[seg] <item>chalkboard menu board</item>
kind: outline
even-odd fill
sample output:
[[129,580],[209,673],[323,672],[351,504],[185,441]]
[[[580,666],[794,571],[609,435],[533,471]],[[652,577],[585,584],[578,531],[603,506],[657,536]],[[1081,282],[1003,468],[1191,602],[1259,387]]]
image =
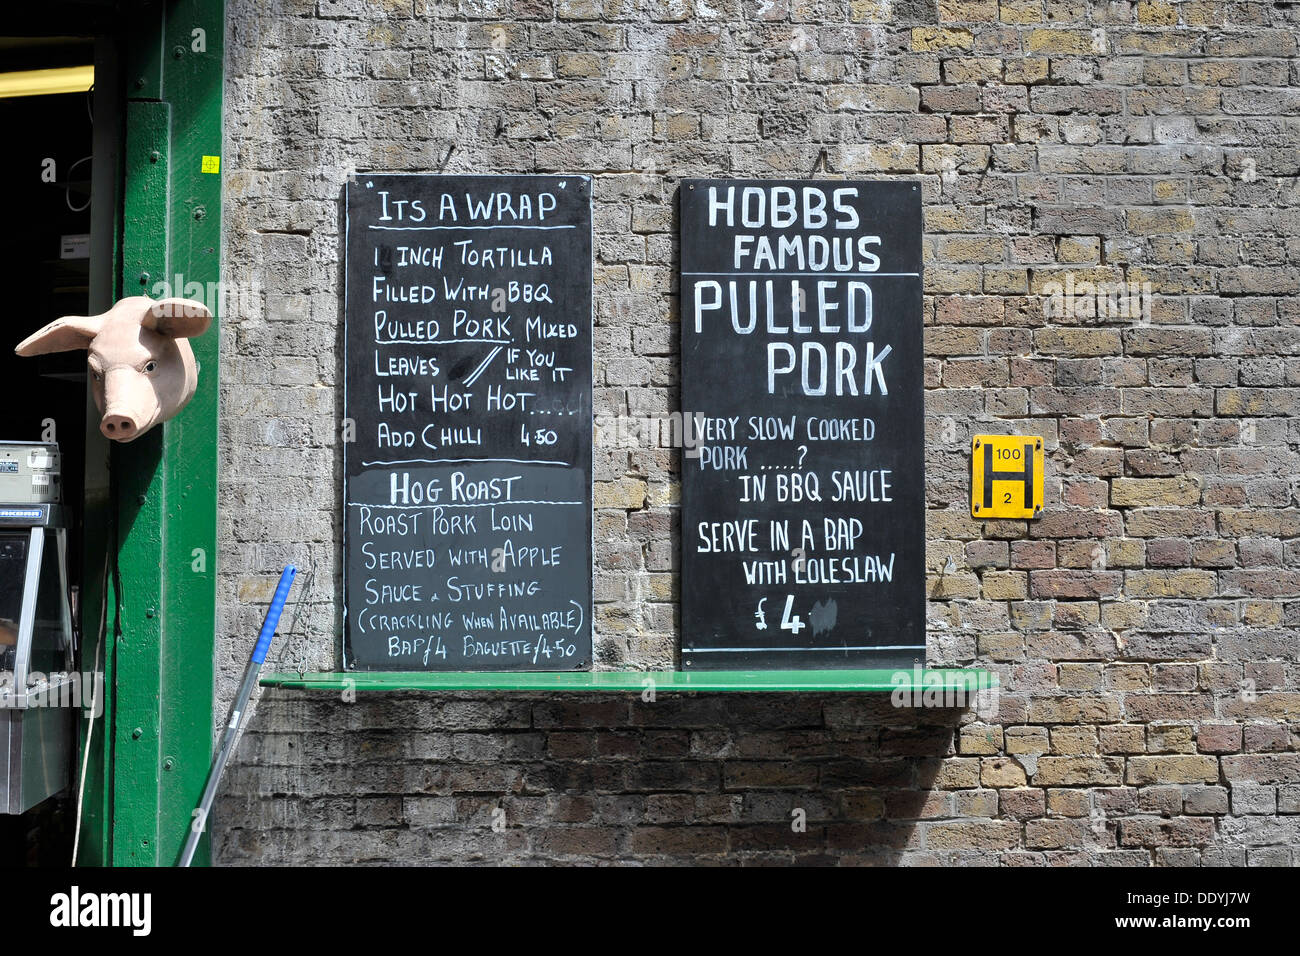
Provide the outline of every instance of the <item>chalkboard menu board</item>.
[[346,266],[344,432],[344,669],[440,671],[582,670],[591,664],[592,254],[590,183],[586,177],[360,174],[346,186]]
[[686,669],[909,667],[925,658],[923,388],[921,209],[919,185],[902,182],[686,180],[680,189],[682,396],[683,446],[682,658]]

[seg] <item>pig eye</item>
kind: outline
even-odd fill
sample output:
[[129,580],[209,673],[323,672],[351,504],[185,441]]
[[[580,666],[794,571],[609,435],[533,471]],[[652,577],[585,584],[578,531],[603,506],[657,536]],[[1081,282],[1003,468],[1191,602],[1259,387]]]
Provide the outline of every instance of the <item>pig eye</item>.
[[94,381],[99,382],[102,378],[101,374],[97,369],[90,369],[91,375]]
[[143,371],[146,373],[151,373],[155,371],[157,367],[157,363],[154,361],[149,361],[144,367]]

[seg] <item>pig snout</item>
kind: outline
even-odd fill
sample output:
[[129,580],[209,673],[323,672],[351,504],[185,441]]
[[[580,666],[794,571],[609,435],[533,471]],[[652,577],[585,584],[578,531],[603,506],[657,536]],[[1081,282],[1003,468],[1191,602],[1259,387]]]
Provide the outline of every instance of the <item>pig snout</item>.
[[158,398],[148,378],[133,369],[115,369],[109,371],[104,380],[104,409],[100,425],[101,433],[107,438],[120,442],[132,440],[153,425],[159,410]]
[[107,438],[115,440],[128,440],[135,437],[139,432],[139,424],[132,416],[121,414],[107,414],[102,418],[100,427],[101,431]]

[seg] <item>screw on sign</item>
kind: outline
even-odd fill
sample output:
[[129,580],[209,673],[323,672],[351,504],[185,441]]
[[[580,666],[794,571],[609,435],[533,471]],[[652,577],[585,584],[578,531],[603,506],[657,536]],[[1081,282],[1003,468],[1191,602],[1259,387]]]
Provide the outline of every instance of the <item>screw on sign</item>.
[[992,519],[1036,518],[1041,514],[1044,500],[1044,456],[1042,436],[998,435],[975,435],[972,440],[971,512],[973,517]]

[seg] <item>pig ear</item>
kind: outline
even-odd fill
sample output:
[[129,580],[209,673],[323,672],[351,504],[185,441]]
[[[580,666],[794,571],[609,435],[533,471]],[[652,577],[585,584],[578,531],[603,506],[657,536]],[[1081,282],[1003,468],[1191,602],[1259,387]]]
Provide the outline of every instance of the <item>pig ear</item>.
[[141,324],[146,328],[174,338],[191,338],[203,334],[209,326],[211,319],[211,313],[205,305],[197,301],[181,298],[168,298],[159,301],[147,310]]
[[22,341],[15,349],[16,354],[24,357],[57,352],[85,349],[101,330],[104,320],[103,316],[86,317],[78,316],[67,316],[56,320]]

